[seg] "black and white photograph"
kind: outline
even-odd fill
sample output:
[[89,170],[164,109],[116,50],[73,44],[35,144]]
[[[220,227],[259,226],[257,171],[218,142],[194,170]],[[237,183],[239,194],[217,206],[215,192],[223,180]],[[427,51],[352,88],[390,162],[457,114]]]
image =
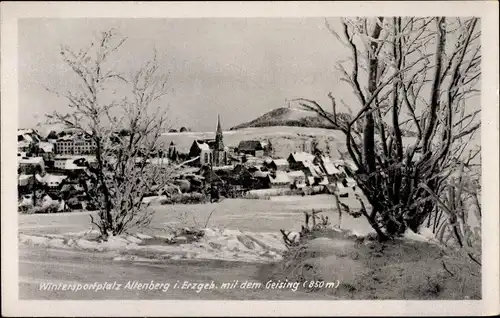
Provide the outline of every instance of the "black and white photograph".
[[[21,301],[81,301],[92,308],[93,301],[199,300],[238,301],[328,301],[331,316],[338,301],[452,301],[492,305],[476,313],[496,313],[499,303],[485,301],[498,291],[498,205],[498,169],[498,145],[487,140],[498,138],[498,94],[498,76],[483,59],[486,45],[494,48],[498,67],[498,38],[485,37],[488,20],[473,12],[413,14],[409,5],[405,15],[378,10],[369,15],[363,10],[342,14],[326,10],[312,16],[177,16],[87,16],[29,16],[15,19],[15,62],[14,105],[2,100],[2,201],[10,199],[9,211],[2,205],[2,217],[12,218],[14,236],[8,239],[15,253],[16,288],[13,297]],[[498,21],[498,4],[477,3],[482,11],[497,10],[493,20]],[[17,185],[3,177],[8,155],[9,176],[16,172]],[[9,145],[13,145],[17,129],[17,160]],[[495,274],[487,282],[484,272],[486,266]],[[3,134],[6,120],[13,132]],[[7,239],[2,225],[2,247]],[[2,70],[2,81],[10,75]],[[497,114],[494,120],[484,114]]]

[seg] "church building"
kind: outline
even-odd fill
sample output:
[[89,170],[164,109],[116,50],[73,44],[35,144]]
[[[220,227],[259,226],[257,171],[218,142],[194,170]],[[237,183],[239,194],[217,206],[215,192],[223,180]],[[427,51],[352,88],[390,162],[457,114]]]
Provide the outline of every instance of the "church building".
[[208,165],[213,165],[214,167],[228,165],[229,162],[228,157],[228,147],[224,146],[223,138],[223,134],[220,121],[220,116],[218,116],[218,119],[216,132],[215,139],[199,140],[195,140],[190,148],[189,157],[194,158],[199,156],[199,160],[196,161],[197,165],[201,166]]

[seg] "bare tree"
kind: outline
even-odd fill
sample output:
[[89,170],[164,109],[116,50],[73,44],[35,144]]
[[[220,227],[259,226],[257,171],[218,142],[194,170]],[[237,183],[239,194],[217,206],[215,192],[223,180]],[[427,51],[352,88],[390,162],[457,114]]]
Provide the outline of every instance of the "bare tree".
[[481,265],[480,257],[481,253],[481,239],[480,226],[475,226],[469,222],[470,217],[475,217],[477,224],[481,219],[481,207],[478,188],[479,180],[469,173],[465,172],[465,164],[461,163],[458,171],[451,176],[446,183],[445,189],[442,196],[440,196],[431,190],[426,184],[422,186],[434,199],[437,202],[440,213],[446,213],[446,220],[435,225],[436,229],[437,239],[446,246],[453,248],[458,248],[464,250],[467,256],[478,265]]
[[[381,240],[387,239],[402,234],[408,228],[416,231],[435,209],[436,203],[426,188],[440,196],[444,190],[447,178],[462,160],[468,164],[479,153],[479,149],[468,158],[464,158],[468,143],[479,130],[478,114],[481,110],[468,103],[470,97],[478,94],[481,58],[480,33],[477,18],[411,17],[402,17],[389,18],[379,17],[374,19],[366,18],[342,19],[342,36],[326,21],[327,28],[350,52],[349,59],[337,64],[343,80],[351,86],[360,107],[354,112],[347,104],[352,117],[347,121],[337,119],[335,98],[329,94],[333,107],[333,115],[313,99],[297,98],[302,106],[315,111],[330,122],[333,129],[341,130],[345,134],[347,150],[357,168],[356,181],[372,206],[371,212],[365,215]],[[404,138],[407,131],[415,131],[416,138]]]
[[[161,133],[165,131],[167,122],[166,112],[152,106],[169,92],[167,76],[160,73],[160,68],[155,51],[153,58],[145,63],[136,71],[127,76],[114,70],[112,63],[116,60],[115,53],[120,49],[127,39],[117,35],[113,29],[101,34],[99,39],[91,43],[86,49],[75,51],[63,45],[60,53],[63,61],[73,72],[80,84],[78,88],[64,92],[54,91],[58,95],[65,98],[69,103],[70,112],[65,114],[56,112],[48,116],[50,121],[86,132],[95,144],[96,167],[89,167],[90,178],[94,186],[89,189],[89,197],[93,199],[99,210],[97,219],[91,218],[91,222],[98,227],[104,239],[111,235],[117,235],[132,227],[147,225],[151,221],[152,213],[143,201],[146,194],[156,187],[160,188],[168,182],[172,172],[162,157],[158,158],[159,151],[165,148],[160,139]],[[120,99],[115,97],[120,92]]]

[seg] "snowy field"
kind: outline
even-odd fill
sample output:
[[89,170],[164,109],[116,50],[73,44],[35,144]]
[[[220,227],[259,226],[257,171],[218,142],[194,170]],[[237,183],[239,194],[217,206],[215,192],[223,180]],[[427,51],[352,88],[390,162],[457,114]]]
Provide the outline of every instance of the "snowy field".
[[[298,233],[304,221],[304,212],[321,211],[321,215],[328,216],[331,226],[339,226],[339,217],[332,196],[322,194],[311,196],[290,196],[272,197],[268,200],[246,199],[227,199],[219,203],[186,205],[153,205],[149,208],[156,210],[153,221],[147,228],[131,229],[128,234],[113,238],[108,242],[100,243],[95,240],[97,230],[90,226],[90,212],[78,212],[70,213],[19,215],[20,244],[97,252],[116,251],[115,259],[136,261],[170,259],[174,260],[191,259],[209,259],[250,262],[272,262],[281,260],[281,254],[286,248],[283,243],[280,229]],[[178,228],[203,229],[205,235],[199,242],[186,244],[170,245],[165,242]],[[340,227],[361,236],[373,231],[364,217],[354,218],[343,212]],[[420,234],[408,233],[407,238],[427,241],[433,237],[425,228]],[[356,209],[358,202],[350,194],[349,198],[342,198],[343,202]]]
[[[109,238],[107,242],[99,242],[94,239],[99,233],[95,230],[74,233],[31,235],[20,234],[20,243],[26,245],[60,249],[72,249],[90,252],[111,252],[114,260],[119,261],[143,261],[152,262],[166,260],[190,260],[197,259],[231,261],[236,261],[256,263],[262,263],[280,260],[282,252],[286,250],[279,233],[266,233],[244,232],[236,230],[224,230],[208,228],[204,230],[204,236],[196,243],[170,245],[164,242],[172,236],[167,234],[153,236],[139,233],[129,234]],[[148,244],[151,240],[155,243]]]
[[[334,202],[329,195],[279,197],[268,200],[228,199],[220,203],[189,205],[155,205],[151,207],[156,212],[150,227],[130,230],[132,235],[114,238],[111,242],[100,243],[88,238],[97,232],[89,224],[89,212],[63,213],[59,214],[19,215],[19,223],[20,243],[66,249],[71,248],[94,251],[120,251],[117,260],[125,258],[136,260],[143,258],[155,259],[169,257],[175,259],[190,259],[194,258],[263,262],[279,260],[281,252],[285,249],[279,230],[298,231],[303,223],[305,211],[321,210],[324,215],[330,218],[332,225],[337,225],[338,214],[334,209]],[[143,240],[154,239],[158,241],[169,237],[172,229],[185,227],[205,229],[205,235],[200,242],[175,246],[163,244],[143,244]],[[364,234],[372,231],[364,218],[354,219],[344,213],[342,217],[342,228],[352,229],[355,233]]]
[[[321,194],[312,196],[304,196],[274,197],[269,200],[247,199],[227,199],[219,203],[215,203],[184,205],[153,205],[149,208],[156,210],[150,228],[160,230],[172,226],[194,226],[199,228],[210,227],[225,229],[237,229],[242,231],[261,232],[277,232],[281,229],[292,230],[299,230],[304,218],[303,212],[315,210],[322,210],[323,215],[328,216],[334,226],[338,218],[333,197]],[[67,213],[19,215],[19,232],[24,234],[35,233],[48,233],[59,234],[72,231],[76,232],[87,230],[90,225],[90,212],[71,212]],[[342,227],[352,229],[360,233],[366,233],[371,230],[369,224],[362,218],[353,219],[344,213],[342,217]],[[350,196],[349,198],[342,198],[342,201],[355,209],[358,205],[356,200]]]

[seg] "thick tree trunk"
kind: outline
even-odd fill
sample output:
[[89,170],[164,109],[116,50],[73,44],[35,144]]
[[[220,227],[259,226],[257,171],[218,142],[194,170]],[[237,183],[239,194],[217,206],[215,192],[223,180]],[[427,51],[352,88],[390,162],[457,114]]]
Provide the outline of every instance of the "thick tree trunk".
[[[368,173],[374,172],[376,170],[375,147],[375,141],[374,130],[375,126],[373,114],[371,111],[373,105],[369,105],[366,114],[363,135],[363,144],[364,164]],[[371,49],[368,53],[369,55],[369,70],[368,89],[371,95],[373,94],[377,88],[378,60],[377,56],[378,42],[372,41],[370,45]],[[378,39],[382,29],[381,25],[383,22],[383,18],[379,17],[377,23],[375,24],[372,36],[373,39]]]
[[[113,220],[111,212],[112,208],[109,191],[105,182],[104,169],[104,165],[102,156],[101,151],[101,142],[97,137],[96,142],[96,157],[98,164],[98,179],[103,191],[105,209],[104,214],[105,214],[103,219],[107,221],[106,230],[113,230]],[[107,233],[102,233],[103,235],[107,235]]]
[[422,142],[423,151],[425,155],[430,149],[431,138],[433,134],[435,129],[440,101],[440,86],[441,76],[442,62],[446,41],[445,18],[443,17],[441,18],[437,18],[437,25],[438,33],[435,56],[435,60],[436,66],[433,80],[431,90],[430,107],[428,123],[427,129],[425,131]]

